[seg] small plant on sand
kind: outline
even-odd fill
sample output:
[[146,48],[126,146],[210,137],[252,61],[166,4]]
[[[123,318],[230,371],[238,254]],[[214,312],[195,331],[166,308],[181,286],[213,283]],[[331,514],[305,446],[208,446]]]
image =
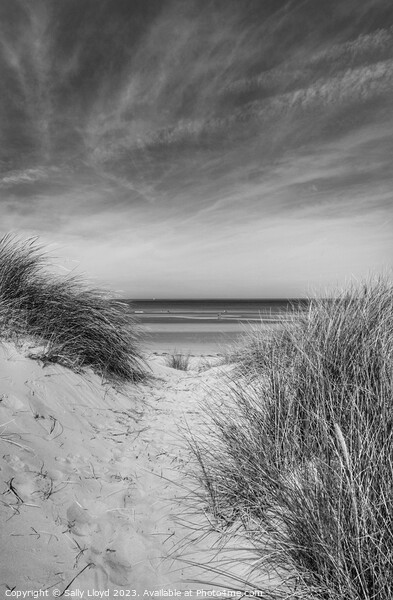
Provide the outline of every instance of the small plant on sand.
[[185,355],[175,350],[172,353],[167,355],[166,360],[166,365],[174,369],[185,371],[189,370],[190,354]]
[[308,313],[283,326],[267,337],[254,331],[250,340],[250,351],[239,357],[239,370],[230,380],[226,393],[220,392],[220,404],[210,405],[210,435],[191,441],[198,467],[197,476],[204,486],[210,511],[223,530],[238,525],[253,543],[260,560],[260,569],[277,570],[285,580],[285,589],[270,592],[266,597],[310,598],[324,600],[391,600],[393,592],[393,287],[387,280],[352,289],[333,300],[311,300]]
[[10,234],[0,239],[0,337],[21,340],[28,338],[44,348],[37,356],[48,362],[58,362],[78,371],[88,367],[108,380],[121,382],[141,380],[145,375],[144,363],[138,347],[138,329],[126,304],[110,299],[106,293],[89,287],[77,276],[60,277],[51,270],[42,247],[35,238],[22,241]]

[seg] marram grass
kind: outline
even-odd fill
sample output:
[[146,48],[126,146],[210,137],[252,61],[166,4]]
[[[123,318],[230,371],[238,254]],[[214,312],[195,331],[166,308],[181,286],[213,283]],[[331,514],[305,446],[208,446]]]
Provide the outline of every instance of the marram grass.
[[205,498],[217,527],[224,531],[237,525],[252,542],[260,559],[259,571],[277,571],[283,579],[283,587],[265,597],[341,600],[391,600],[393,596],[393,285],[385,279],[352,288],[334,300],[313,300],[306,315],[300,315],[267,337],[255,331],[237,354],[238,368],[229,375],[228,387],[210,407],[210,432],[202,438],[195,435],[191,442],[196,460],[196,476],[205,487]]
[[12,337],[21,340],[28,338],[42,347],[41,358],[49,362],[58,362],[75,370],[90,368],[105,379],[115,382],[139,381],[145,377],[145,368],[138,344],[138,330],[126,304],[110,299],[105,292],[91,288],[79,277],[74,275],[61,277],[54,274],[43,248],[36,238],[21,240],[12,235],[6,235],[0,241],[0,335],[3,339]]
[[186,371],[189,369],[190,359],[190,354],[184,354],[180,352],[175,349],[174,351],[166,356],[166,365],[172,368],[177,370]]

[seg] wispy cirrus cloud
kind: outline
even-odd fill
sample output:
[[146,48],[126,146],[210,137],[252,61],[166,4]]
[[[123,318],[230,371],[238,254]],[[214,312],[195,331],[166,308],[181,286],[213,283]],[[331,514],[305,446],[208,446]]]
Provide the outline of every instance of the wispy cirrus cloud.
[[[205,280],[203,295],[224,295],[234,277],[247,282],[244,294],[275,294],[287,277],[292,293],[303,293],[306,280],[319,279],[321,269],[330,282],[340,261],[340,273],[360,273],[391,261],[392,175],[390,158],[393,148],[393,9],[389,0],[301,1],[174,0],[95,1],[4,0],[1,5],[0,73],[4,85],[0,94],[0,107],[5,117],[0,124],[0,198],[3,228],[35,232],[69,246],[72,258],[82,255],[87,269],[125,289],[151,290],[176,290],[176,272],[184,274],[191,265],[186,287],[177,293],[194,294]],[[257,286],[253,273],[258,272],[271,282],[267,292]],[[137,270],[130,275],[128,263]]]

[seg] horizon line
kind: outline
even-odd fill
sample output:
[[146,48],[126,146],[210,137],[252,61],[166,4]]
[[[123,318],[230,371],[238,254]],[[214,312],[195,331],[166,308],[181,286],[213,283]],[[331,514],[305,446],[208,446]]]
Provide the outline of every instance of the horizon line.
[[150,297],[148,298],[121,298],[121,300],[128,301],[139,302],[143,301],[148,302],[162,302],[185,301],[199,301],[197,302],[206,301],[274,301],[309,300],[314,298],[308,297],[196,297],[171,297],[173,298],[166,297],[160,298]]

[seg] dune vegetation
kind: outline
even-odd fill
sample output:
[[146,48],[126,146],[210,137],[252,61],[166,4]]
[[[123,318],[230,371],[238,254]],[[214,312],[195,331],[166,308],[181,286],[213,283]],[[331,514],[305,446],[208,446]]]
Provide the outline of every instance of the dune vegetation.
[[228,386],[217,394],[215,403],[209,402],[209,435],[191,437],[191,443],[196,460],[195,475],[205,490],[204,499],[210,511],[212,527],[222,531],[241,530],[252,542],[258,561],[254,574],[266,570],[279,573],[283,586],[265,593],[263,597],[343,600],[390,600],[393,595],[393,286],[385,278],[341,292],[334,300],[312,300],[309,309],[267,336],[255,330],[236,352],[237,365],[228,373]]
[[137,324],[132,320],[128,306],[122,302],[111,299],[106,292],[89,287],[80,276],[72,275],[61,276],[56,273],[43,247],[36,238],[22,240],[12,235],[6,235],[0,241],[0,337],[22,343],[27,340],[40,349],[31,355],[46,362],[57,362],[78,371],[90,368],[104,379],[113,382],[139,381],[145,377],[145,365],[139,349]]
[[174,369],[185,371],[189,369],[190,358],[190,354],[184,354],[180,352],[175,349],[172,353],[166,356],[166,365]]

